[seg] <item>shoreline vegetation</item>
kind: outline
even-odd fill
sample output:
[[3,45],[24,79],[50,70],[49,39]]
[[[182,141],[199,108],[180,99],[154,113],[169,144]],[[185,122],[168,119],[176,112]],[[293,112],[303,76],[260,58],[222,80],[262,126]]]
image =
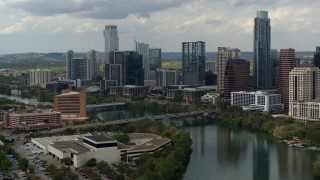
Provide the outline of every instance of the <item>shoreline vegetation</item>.
[[[278,139],[283,140],[291,140],[297,138],[303,140],[309,146],[320,146],[320,122],[309,123],[307,124],[294,122],[294,119],[287,117],[280,117],[274,118],[268,113],[262,113],[254,111],[243,111],[241,107],[237,106],[227,106],[226,108],[218,112],[215,117],[215,122],[231,126],[232,127],[238,127],[261,132],[269,134]],[[313,176],[320,178],[320,156],[319,154],[313,165]]]

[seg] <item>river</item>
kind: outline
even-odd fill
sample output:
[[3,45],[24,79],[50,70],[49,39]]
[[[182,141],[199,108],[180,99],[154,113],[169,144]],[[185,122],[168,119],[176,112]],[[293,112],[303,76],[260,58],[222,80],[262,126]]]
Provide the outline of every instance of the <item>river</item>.
[[10,95],[0,94],[0,97],[5,97],[12,100],[16,100],[18,102],[25,103],[23,104],[35,105],[39,104],[48,105],[53,105],[53,103],[49,102],[40,102],[36,99],[20,98],[22,97]]
[[302,151],[277,142],[269,136],[265,136],[257,133],[253,133],[243,130],[235,130],[215,125],[205,125],[207,126],[186,127],[185,130],[189,132],[193,141],[191,157],[183,180],[313,180],[312,173],[312,164],[317,154],[309,151]]

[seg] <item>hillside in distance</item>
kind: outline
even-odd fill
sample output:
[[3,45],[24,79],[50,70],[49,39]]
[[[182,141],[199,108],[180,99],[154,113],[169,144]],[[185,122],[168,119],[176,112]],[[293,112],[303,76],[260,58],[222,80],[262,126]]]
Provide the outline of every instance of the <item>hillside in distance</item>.
[[[37,68],[56,67],[60,67],[65,66],[65,53],[34,53],[30,53],[8,54],[0,55],[0,68],[11,68],[24,69]],[[162,52],[162,58],[163,62],[170,61],[181,61],[181,57],[182,53],[180,52]],[[312,60],[313,56],[313,52],[309,51],[303,52],[296,52],[296,56],[304,60],[308,60],[308,61]],[[217,53],[215,52],[206,52],[206,56],[208,61],[216,59]],[[250,52],[241,52],[241,57],[244,59],[252,59],[254,53]],[[100,61],[104,58],[104,53],[98,52],[97,56]],[[84,57],[86,53],[76,53],[75,57]]]

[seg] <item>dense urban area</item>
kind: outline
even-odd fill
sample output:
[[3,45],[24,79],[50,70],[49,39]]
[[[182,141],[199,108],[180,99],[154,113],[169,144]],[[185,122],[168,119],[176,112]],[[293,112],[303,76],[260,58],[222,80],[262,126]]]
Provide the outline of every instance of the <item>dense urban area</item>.
[[[135,50],[119,50],[118,25],[106,25],[103,34],[105,42],[105,52],[90,50],[84,53],[71,50],[64,53],[29,53],[0,55],[0,179],[25,179],[80,180],[85,179],[102,180],[159,180],[174,180],[191,178],[188,167],[198,149],[205,149],[196,145],[204,135],[194,138],[194,133],[185,127],[212,127],[225,127],[236,131],[240,129],[257,134],[269,137],[271,141],[286,146],[292,154],[310,152],[314,153],[310,175],[314,178],[320,177],[320,118],[320,46],[316,48],[316,52],[297,52],[292,48],[276,50],[271,48],[271,35],[270,19],[267,11],[258,11],[254,23],[254,52],[241,52],[239,48],[218,47],[216,52],[206,52],[206,41],[181,42],[182,52],[174,53],[162,52],[162,48],[152,48],[146,43],[134,41]],[[254,139],[253,147],[261,147],[262,156],[269,158],[264,151],[267,145]],[[230,134],[225,137],[216,136],[218,140],[230,141],[238,138]],[[232,151],[224,151],[220,154],[231,152],[225,156],[217,157],[227,159],[234,156]],[[253,173],[254,179],[269,179],[268,177]],[[256,170],[266,171],[264,166],[257,165]],[[239,152],[244,149],[243,142],[239,142]],[[225,148],[222,143],[218,143],[217,148]],[[295,166],[296,161],[289,161]]]

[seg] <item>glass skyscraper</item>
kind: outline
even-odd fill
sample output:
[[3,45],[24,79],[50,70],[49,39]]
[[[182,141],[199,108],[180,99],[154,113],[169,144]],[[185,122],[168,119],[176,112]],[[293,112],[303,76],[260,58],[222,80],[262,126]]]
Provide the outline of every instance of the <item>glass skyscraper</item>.
[[182,45],[182,60],[183,80],[183,84],[186,85],[205,85],[205,59],[206,61],[205,52],[205,42],[199,41],[195,42],[183,42]]
[[314,65],[319,68],[320,68],[320,46],[317,46],[316,48],[316,52],[314,54]]
[[106,52],[105,59],[105,63],[109,63],[109,52],[112,51],[119,50],[119,40],[117,26],[115,25],[106,25],[104,30],[103,33],[105,40],[105,54]]
[[266,89],[273,88],[272,77],[272,64],[270,56],[271,42],[271,32],[270,20],[268,17],[268,12],[266,11],[257,11],[257,16],[254,21],[254,47],[253,68],[254,88],[259,89]]

